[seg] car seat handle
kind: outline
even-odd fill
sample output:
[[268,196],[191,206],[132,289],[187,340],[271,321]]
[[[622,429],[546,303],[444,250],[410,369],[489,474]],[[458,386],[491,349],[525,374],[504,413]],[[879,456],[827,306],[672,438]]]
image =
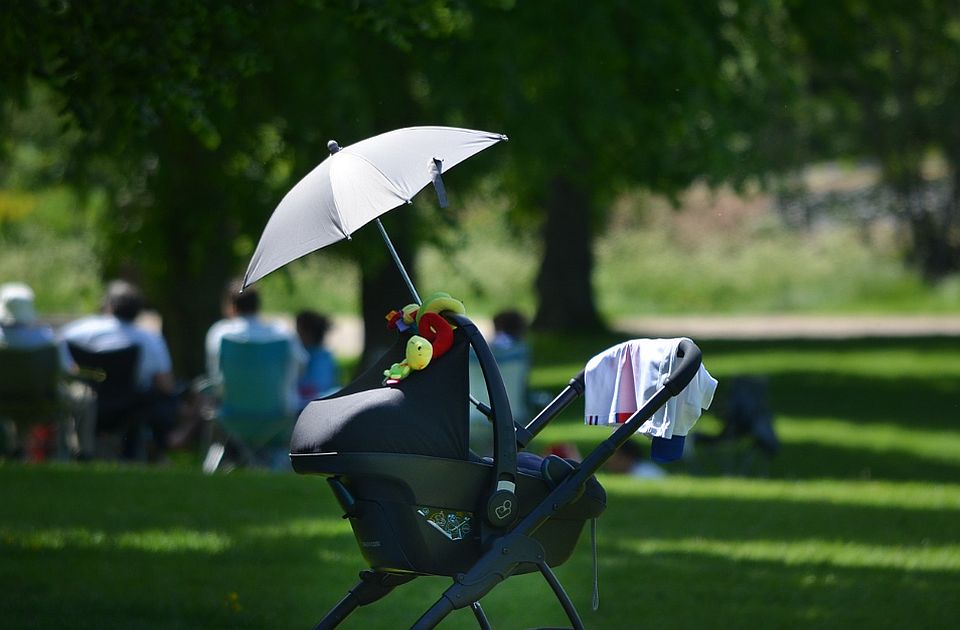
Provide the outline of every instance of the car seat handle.
[[441,314],[458,325],[465,334],[477,357],[488,393],[493,417],[494,446],[493,459],[494,474],[486,507],[486,519],[492,526],[500,528],[508,526],[515,520],[518,513],[518,507],[516,495],[517,455],[516,431],[509,401],[500,371],[491,350],[476,325],[465,315],[447,311]]

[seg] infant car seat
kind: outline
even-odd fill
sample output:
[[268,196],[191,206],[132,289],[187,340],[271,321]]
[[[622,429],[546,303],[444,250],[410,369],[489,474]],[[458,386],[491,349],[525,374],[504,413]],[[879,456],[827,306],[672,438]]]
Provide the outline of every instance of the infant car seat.
[[[582,374],[526,428],[514,426],[502,380],[488,347],[474,324],[466,316],[446,314],[457,326],[450,351],[393,386],[382,386],[383,371],[403,354],[407,338],[401,335],[393,349],[361,376],[335,395],[310,403],[300,415],[291,439],[291,462],[296,473],[324,475],[347,518],[370,570],[361,572],[361,581],[322,620],[317,628],[333,628],[355,609],[379,599],[396,587],[420,575],[451,576],[455,583],[412,627],[432,628],[454,609],[471,606],[481,627],[490,627],[478,600],[509,575],[540,570],[577,629],[583,623],[550,568],[568,560],[587,520],[598,517],[605,508],[606,494],[593,475],[610,453],[595,453],[590,468],[552,456],[545,458],[516,451],[582,391]],[[471,344],[483,370],[491,403],[487,412],[494,421],[494,458],[480,458],[468,451],[469,414],[468,355]]]

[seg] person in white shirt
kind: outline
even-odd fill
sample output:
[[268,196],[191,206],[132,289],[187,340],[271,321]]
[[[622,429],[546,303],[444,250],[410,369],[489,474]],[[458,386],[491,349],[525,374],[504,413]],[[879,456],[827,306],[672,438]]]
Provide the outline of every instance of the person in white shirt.
[[[139,289],[128,281],[116,280],[109,283],[101,314],[85,317],[66,325],[59,333],[63,342],[74,344],[90,352],[105,352],[138,346],[140,350],[135,376],[136,385],[143,399],[145,418],[152,432],[157,458],[163,458],[167,447],[167,435],[175,423],[176,409],[172,363],[167,345],[161,334],[138,326],[135,321],[146,303]],[[135,457],[140,449],[138,429],[134,428],[125,438],[123,457]]]
[[278,324],[263,321],[259,314],[260,310],[260,295],[254,287],[242,288],[242,281],[236,280],[228,285],[222,305],[224,318],[212,325],[207,334],[205,343],[207,374],[212,382],[217,383],[221,380],[219,361],[221,343],[224,338],[241,341],[264,342],[282,339],[289,342],[288,368],[286,377],[287,405],[289,413],[293,414],[299,411],[301,405],[297,389],[297,380],[307,361],[308,355],[294,331],[286,329]]

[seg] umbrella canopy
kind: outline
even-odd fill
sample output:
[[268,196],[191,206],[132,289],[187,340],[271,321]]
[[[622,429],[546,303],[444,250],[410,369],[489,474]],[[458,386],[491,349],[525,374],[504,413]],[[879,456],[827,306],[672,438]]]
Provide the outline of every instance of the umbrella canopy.
[[428,183],[434,182],[442,201],[443,191],[439,176],[462,161],[507,137],[502,134],[458,128],[431,126],[405,128],[378,135],[340,149],[334,142],[330,143],[332,154],[294,186],[282,200],[267,223],[244,277],[244,287],[301,256],[349,237],[354,231],[388,211],[411,200]]

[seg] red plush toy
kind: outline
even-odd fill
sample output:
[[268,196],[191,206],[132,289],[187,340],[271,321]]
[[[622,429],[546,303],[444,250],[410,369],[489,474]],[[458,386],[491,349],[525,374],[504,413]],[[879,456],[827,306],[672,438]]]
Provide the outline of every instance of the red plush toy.
[[432,343],[433,347],[433,358],[435,359],[443,355],[451,348],[453,341],[453,330],[451,325],[441,316],[437,313],[431,312],[427,312],[420,315],[418,325],[418,333]]

